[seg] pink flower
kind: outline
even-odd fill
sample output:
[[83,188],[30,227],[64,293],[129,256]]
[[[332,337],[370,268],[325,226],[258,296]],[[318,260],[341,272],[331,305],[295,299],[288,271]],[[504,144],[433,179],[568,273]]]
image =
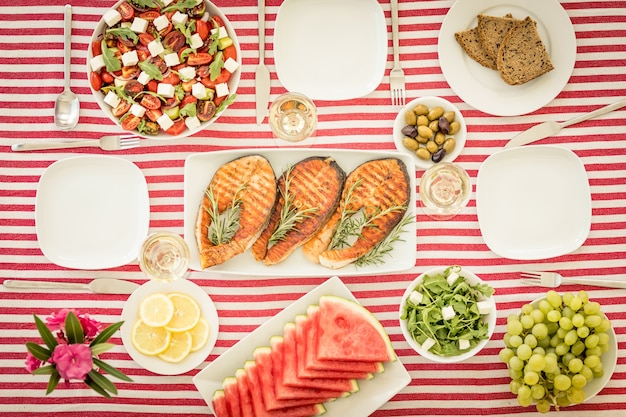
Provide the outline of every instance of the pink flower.
[[79,314],[78,312],[72,309],[62,309],[57,313],[53,313],[45,319],[47,325],[52,332],[62,330],[64,329],[64,323],[67,315],[71,310],[74,314],[78,316]]
[[94,338],[98,334],[101,329],[102,325],[99,321],[93,319],[87,314],[83,314],[73,309],[63,309],[56,313],[52,313],[52,315],[46,318],[46,323],[51,331],[63,331],[65,334],[65,328],[64,326],[66,317],[69,312],[72,312],[79,320],[85,336],[90,338]]
[[40,367],[42,363],[43,362],[36,358],[29,352],[27,352],[26,361],[25,359],[25,364],[27,371],[31,373]]
[[67,380],[75,379],[84,380],[87,374],[93,367],[92,353],[88,345],[82,344],[58,344],[55,348],[49,361],[54,364],[61,377]]
[[101,329],[102,325],[99,321],[90,318],[88,314],[84,314],[78,316],[80,322],[84,333],[86,337],[93,338],[98,334]]

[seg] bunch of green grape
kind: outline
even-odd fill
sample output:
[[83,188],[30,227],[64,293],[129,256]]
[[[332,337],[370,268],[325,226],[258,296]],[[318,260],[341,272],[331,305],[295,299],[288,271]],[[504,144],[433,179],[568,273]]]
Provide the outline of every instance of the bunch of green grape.
[[609,349],[609,331],[612,325],[601,310],[600,304],[590,300],[586,291],[582,290],[577,293],[565,293],[561,295],[553,290],[546,292],[546,297],[536,303],[523,305],[520,315],[510,315],[507,319],[506,332],[504,336],[505,347],[499,353],[500,360],[507,364],[511,378],[510,389],[517,397],[519,404],[526,407],[534,403],[538,412],[547,413],[553,405],[557,408],[582,403],[585,399],[584,387],[592,380],[602,376],[604,371],[601,359],[602,354]]

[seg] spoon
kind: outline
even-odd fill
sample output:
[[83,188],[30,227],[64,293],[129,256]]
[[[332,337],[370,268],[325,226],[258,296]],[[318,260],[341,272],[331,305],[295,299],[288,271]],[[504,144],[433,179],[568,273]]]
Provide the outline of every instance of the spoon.
[[56,126],[62,130],[70,130],[77,126],[79,116],[79,98],[70,90],[71,38],[71,28],[72,12],[71,5],[67,4],[64,10],[64,90],[57,98],[55,104],[55,110],[54,117]]

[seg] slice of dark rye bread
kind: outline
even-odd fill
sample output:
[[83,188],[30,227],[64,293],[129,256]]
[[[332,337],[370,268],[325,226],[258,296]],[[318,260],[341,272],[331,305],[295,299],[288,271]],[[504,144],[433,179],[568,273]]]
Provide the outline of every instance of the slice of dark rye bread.
[[536,22],[527,16],[524,20],[518,22],[512,27],[503,40],[499,49],[497,59],[497,67],[501,77],[507,84],[514,85],[523,84],[536,78],[550,71],[554,68],[549,55],[537,31]]
[[509,14],[503,17],[480,14],[477,17],[478,22],[477,27],[477,32],[479,40],[486,53],[495,61],[497,61],[498,51],[502,41],[509,31],[519,20],[514,18]]
[[456,40],[468,56],[483,66],[495,70],[497,69],[496,61],[490,57],[482,46],[478,36],[478,31],[477,26],[473,28],[465,31],[455,33],[455,38]]

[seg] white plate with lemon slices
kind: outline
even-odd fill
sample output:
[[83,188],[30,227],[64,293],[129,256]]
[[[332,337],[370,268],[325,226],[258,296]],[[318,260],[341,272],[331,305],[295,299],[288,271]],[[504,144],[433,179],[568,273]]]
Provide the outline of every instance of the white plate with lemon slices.
[[[146,282],[131,294],[122,311],[122,319],[124,323],[121,328],[122,341],[129,355],[142,367],[157,374],[166,375],[174,375],[186,373],[202,363],[208,356],[216,343],[219,327],[217,311],[209,295],[196,284],[186,279],[181,279],[168,283],[154,280]],[[146,323],[142,324],[142,316]]]

